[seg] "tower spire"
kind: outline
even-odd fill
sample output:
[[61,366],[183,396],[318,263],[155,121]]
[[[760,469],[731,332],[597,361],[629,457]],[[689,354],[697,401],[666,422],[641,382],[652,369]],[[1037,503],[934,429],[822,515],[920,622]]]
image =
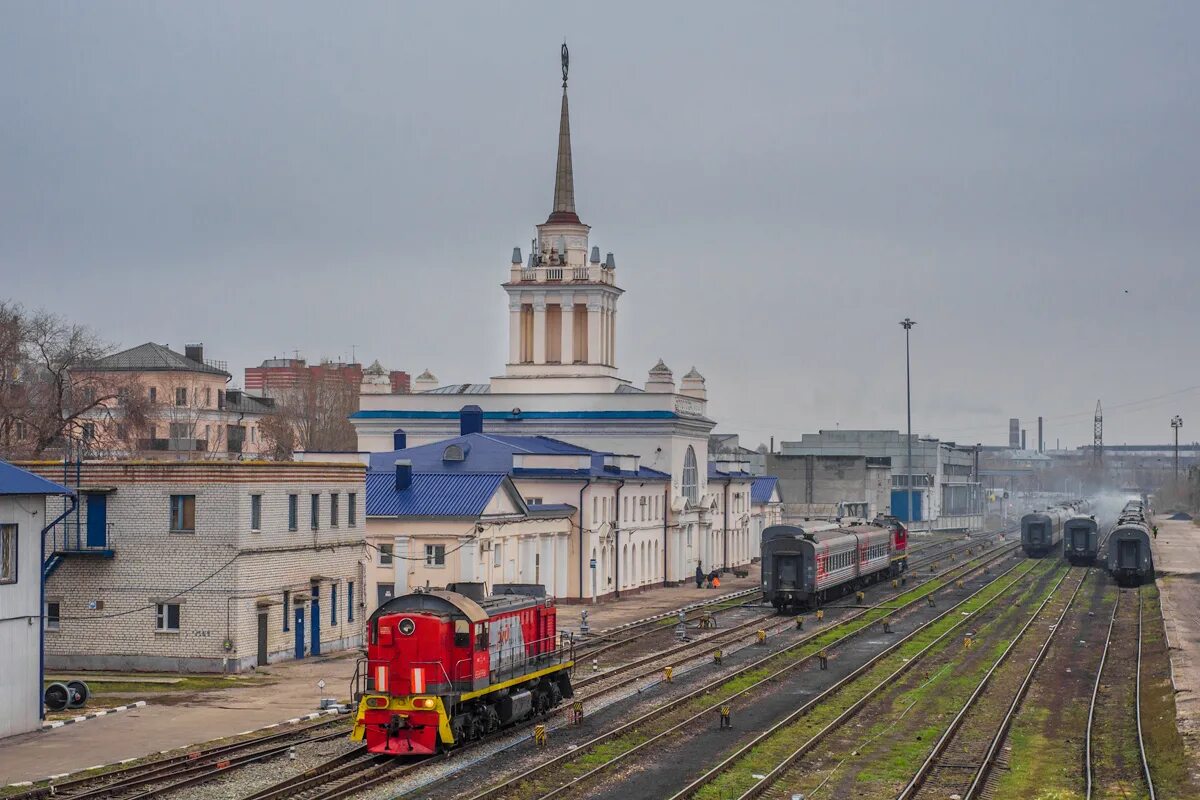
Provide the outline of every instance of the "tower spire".
[[569,64],[569,53],[565,40],[561,49],[561,57],[563,81],[563,92],[561,106],[558,149],[553,208],[547,222],[580,223],[575,206],[567,89],[567,80]]

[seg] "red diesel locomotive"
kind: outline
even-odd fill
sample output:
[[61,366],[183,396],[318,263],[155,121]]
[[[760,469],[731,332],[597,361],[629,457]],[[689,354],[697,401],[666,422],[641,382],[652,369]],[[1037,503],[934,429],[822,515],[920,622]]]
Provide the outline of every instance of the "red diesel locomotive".
[[447,591],[427,590],[392,598],[373,613],[368,622],[367,657],[359,662],[354,689],[359,703],[352,741],[366,740],[369,753],[424,756],[482,736],[502,727],[547,712],[573,693],[568,672],[573,666],[573,649],[559,644],[555,608],[540,585],[519,584],[497,585],[493,596],[485,596],[482,584],[452,584]]

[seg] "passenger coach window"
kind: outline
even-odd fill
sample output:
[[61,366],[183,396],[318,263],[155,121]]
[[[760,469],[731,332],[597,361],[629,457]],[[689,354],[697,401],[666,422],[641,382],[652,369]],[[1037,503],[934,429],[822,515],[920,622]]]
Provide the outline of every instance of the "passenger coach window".
[[470,633],[470,623],[466,620],[455,620],[454,626],[455,634],[454,643],[455,647],[468,647],[470,643],[469,639]]

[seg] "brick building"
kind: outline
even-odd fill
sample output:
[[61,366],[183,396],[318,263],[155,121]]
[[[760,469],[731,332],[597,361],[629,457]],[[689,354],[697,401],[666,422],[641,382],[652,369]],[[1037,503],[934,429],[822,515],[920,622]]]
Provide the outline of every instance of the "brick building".
[[311,366],[303,358],[273,358],[265,360],[257,367],[246,367],[245,372],[245,387],[248,392],[274,397],[300,387],[307,382],[338,384],[347,387],[355,397],[365,384],[370,387],[382,385],[387,393],[407,393],[410,389],[410,377],[407,372],[396,370],[385,370],[377,360],[365,370],[359,362],[324,361]]
[[[263,664],[359,646],[363,636],[364,466],[358,464],[204,461],[170,462],[105,461],[71,464],[40,462],[23,465],[78,492],[79,510],[54,527],[47,539],[46,666],[57,669],[87,668],[238,672]],[[52,519],[63,510],[51,500],[46,513]]]

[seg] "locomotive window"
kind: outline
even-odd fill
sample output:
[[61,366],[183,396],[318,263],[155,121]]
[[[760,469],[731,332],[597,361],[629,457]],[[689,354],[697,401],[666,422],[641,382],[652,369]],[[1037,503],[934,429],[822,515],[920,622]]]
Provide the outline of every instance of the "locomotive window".
[[483,651],[487,650],[489,646],[488,627],[486,623],[478,623],[475,625],[476,647],[476,651]]
[[470,623],[466,620],[459,620],[454,621],[454,647],[468,647],[470,643]]

